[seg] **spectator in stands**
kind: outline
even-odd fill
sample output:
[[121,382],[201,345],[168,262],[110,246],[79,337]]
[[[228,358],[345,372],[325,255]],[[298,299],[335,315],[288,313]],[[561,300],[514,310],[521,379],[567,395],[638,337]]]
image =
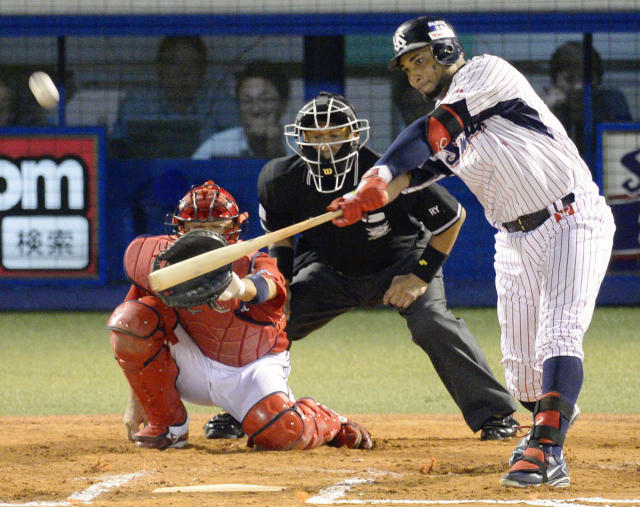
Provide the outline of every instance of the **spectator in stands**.
[[[551,58],[549,69],[552,84],[543,98],[552,111],[563,124],[569,136],[576,144],[581,154],[585,154],[584,129],[583,84],[583,47],[580,41],[569,41],[557,47]],[[602,60],[598,52],[594,48],[592,52],[593,82],[593,122],[620,121],[630,121],[631,117],[626,99],[621,91],[613,87],[602,85],[603,69]]]
[[165,36],[160,43],[155,60],[157,77],[157,83],[129,90],[120,105],[117,122],[114,131],[115,140],[112,144],[113,155],[128,158],[162,158],[189,157],[195,148],[213,133],[237,123],[237,111],[224,73],[218,73],[213,80],[207,80],[207,49],[201,38],[194,36]]
[[281,119],[288,105],[290,87],[288,79],[278,66],[264,61],[255,61],[248,64],[237,77],[236,98],[240,116],[240,125],[214,134],[199,147],[193,155],[193,159],[207,159],[215,157],[240,157],[273,158],[291,154],[283,140],[283,130]]

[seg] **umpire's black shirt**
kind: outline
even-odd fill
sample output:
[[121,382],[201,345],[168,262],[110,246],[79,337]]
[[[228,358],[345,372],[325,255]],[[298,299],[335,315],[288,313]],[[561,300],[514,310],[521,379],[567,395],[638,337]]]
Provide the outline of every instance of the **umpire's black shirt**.
[[[363,276],[379,271],[405,257],[412,246],[424,247],[424,228],[434,234],[440,234],[460,219],[461,206],[449,192],[438,184],[433,184],[423,189],[407,194],[402,194],[390,204],[368,214],[368,218],[348,227],[340,228],[329,222],[302,232],[296,247],[296,256],[312,250],[325,262],[346,276]],[[360,178],[378,159],[380,155],[364,146],[359,153],[358,180],[354,182],[354,170],[347,174],[344,186],[338,191],[330,193],[319,193],[308,175],[307,167],[303,160],[295,155],[275,159],[266,164],[259,175],[258,184],[261,225],[267,231],[274,231],[324,213],[329,203],[348,192],[355,189]]]

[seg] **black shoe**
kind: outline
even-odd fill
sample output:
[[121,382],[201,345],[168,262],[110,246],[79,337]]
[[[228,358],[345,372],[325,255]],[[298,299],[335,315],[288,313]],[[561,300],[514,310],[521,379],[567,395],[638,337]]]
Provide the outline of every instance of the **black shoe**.
[[517,420],[511,415],[505,416],[495,416],[485,421],[481,429],[481,440],[503,440],[516,436],[517,431],[520,426]]
[[235,439],[244,437],[245,433],[242,428],[241,423],[235,419],[232,415],[226,412],[222,412],[211,419],[204,425],[205,437],[209,439]]

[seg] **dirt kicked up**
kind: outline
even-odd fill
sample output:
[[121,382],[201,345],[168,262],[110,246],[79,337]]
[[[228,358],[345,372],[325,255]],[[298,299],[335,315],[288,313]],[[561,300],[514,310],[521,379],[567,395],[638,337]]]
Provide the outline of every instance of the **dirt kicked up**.
[[[374,449],[369,451],[323,447],[310,451],[258,452],[246,447],[246,440],[206,440],[201,429],[208,417],[199,413],[191,416],[189,448],[160,451],[140,449],[126,440],[120,416],[2,417],[0,443],[0,505],[91,505],[197,506],[298,506],[306,504],[375,504],[472,505],[498,503],[537,505],[640,505],[640,415],[597,415],[584,413],[568,435],[565,448],[572,486],[563,490],[545,486],[529,489],[499,487],[499,479],[507,471],[507,461],[517,440],[481,442],[478,434],[472,434],[459,415],[366,414],[352,416],[370,430],[375,443]],[[154,493],[158,488],[213,485],[279,486],[276,491],[238,491],[216,492],[197,491]],[[521,424],[528,424],[528,416],[518,413]]]

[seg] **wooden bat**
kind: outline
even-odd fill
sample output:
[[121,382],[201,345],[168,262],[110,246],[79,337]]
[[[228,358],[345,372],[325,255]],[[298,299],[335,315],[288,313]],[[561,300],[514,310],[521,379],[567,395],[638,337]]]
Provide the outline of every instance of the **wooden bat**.
[[150,273],[147,278],[153,291],[158,292],[192,279],[230,263],[248,254],[264,247],[292,236],[298,233],[322,224],[342,215],[342,209],[313,217],[298,223],[263,235],[259,237],[229,245],[198,255]]

